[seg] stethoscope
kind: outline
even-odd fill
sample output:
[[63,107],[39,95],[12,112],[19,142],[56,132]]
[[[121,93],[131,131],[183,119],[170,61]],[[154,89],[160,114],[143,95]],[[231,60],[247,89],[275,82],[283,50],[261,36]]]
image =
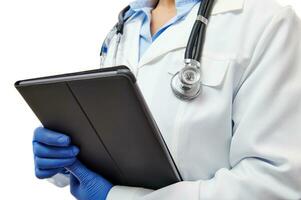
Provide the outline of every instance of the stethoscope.
[[[192,100],[199,96],[202,90],[201,69],[201,59],[204,43],[207,25],[208,25],[208,20],[213,6],[214,0],[202,0],[198,12],[197,17],[191,32],[187,45],[185,52],[184,61],[184,68],[183,68],[175,74],[173,76],[170,84],[172,90],[176,97],[182,100]],[[118,22],[110,32],[104,42],[102,46],[100,55],[101,57],[101,62],[104,62],[108,50],[107,48],[112,39],[115,34],[117,35],[114,52],[113,59],[114,59],[113,64],[114,66],[116,64],[118,48],[123,34],[124,25],[127,19],[124,18],[125,14],[130,8],[130,6],[126,6],[120,13],[118,17]]]

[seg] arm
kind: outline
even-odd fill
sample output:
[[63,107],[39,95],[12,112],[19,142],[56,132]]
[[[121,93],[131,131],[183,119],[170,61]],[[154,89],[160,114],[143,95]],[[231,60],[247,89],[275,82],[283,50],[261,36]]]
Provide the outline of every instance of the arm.
[[[138,199],[152,200],[159,199],[165,200],[180,199],[199,200],[210,199],[301,199],[301,144],[301,69],[301,28],[300,21],[290,8],[286,8],[274,16],[270,23],[266,28],[257,46],[242,78],[240,86],[233,102],[233,116],[234,126],[230,152],[231,169],[224,168],[217,171],[215,175],[211,180],[187,181],[181,182],[150,193]],[[118,198],[109,198],[117,194],[127,196],[131,199],[136,199],[133,194],[137,194],[132,188],[126,189],[116,185],[107,199],[114,200]]]

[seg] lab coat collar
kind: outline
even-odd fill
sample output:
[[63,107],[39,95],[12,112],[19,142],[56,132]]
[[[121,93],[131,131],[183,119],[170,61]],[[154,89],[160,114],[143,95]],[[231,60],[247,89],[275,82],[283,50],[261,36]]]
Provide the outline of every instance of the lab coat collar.
[[215,4],[212,11],[212,15],[214,15],[222,13],[236,11],[241,10],[243,9],[245,0],[215,0]]
[[[215,15],[220,13],[238,10],[240,10],[243,8],[245,0],[215,0],[215,4],[212,11],[212,15]],[[154,7],[155,4],[156,6],[157,0],[137,0],[130,3],[132,9],[137,9],[143,7]],[[182,3],[184,2],[175,2],[179,4]]]
[[[185,20],[180,23],[174,25],[169,28],[163,32],[145,52],[140,59],[138,64],[138,54],[139,48],[131,48],[133,51],[130,56],[126,58],[128,63],[133,66],[137,66],[137,64],[139,68],[157,58],[173,50],[181,48],[186,47],[188,39],[196,17],[199,8],[199,4],[197,4],[188,15]],[[224,13],[242,10],[244,5],[245,0],[216,0],[211,15],[216,15]],[[133,46],[138,47],[139,43],[138,38],[140,27],[139,20],[134,20],[128,24],[125,29],[133,35],[132,40],[131,47]],[[184,54],[183,57],[184,60]]]

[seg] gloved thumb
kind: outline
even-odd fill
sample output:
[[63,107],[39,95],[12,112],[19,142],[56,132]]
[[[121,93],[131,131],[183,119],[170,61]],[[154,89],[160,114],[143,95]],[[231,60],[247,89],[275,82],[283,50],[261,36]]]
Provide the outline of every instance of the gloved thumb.
[[92,172],[93,171],[91,171],[87,168],[78,160],[76,160],[73,164],[65,168],[69,171],[69,172],[77,178],[79,182],[83,183],[87,181],[88,179],[89,181],[90,176]]

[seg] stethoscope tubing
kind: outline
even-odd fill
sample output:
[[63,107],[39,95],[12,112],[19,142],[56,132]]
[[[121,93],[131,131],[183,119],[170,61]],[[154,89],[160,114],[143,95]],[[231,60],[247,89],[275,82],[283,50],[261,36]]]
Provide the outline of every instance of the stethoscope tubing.
[[[184,61],[185,67],[180,71],[173,76],[171,80],[171,86],[172,90],[176,96],[183,100],[191,100],[195,98],[200,94],[201,90],[201,59],[203,51],[205,41],[206,31],[209,19],[210,14],[215,0],[202,0],[198,12],[197,17],[192,28],[187,44],[184,56]],[[117,36],[115,49],[113,57],[113,65],[116,65],[117,55],[119,45],[121,38],[123,34],[124,28],[125,23],[129,17],[125,18],[125,13],[130,9],[129,5],[120,12],[118,19],[118,23],[114,27],[115,32]],[[101,51],[101,56],[102,60],[105,60],[106,52]],[[104,44],[102,50],[107,48]]]
[[[207,26],[208,25],[203,22],[199,20],[196,20],[193,26],[187,45],[185,53],[184,59],[191,59],[196,60],[200,62],[202,54],[205,39],[205,35]],[[208,20],[213,6],[214,0],[203,0],[198,11],[198,16],[201,16]]]

